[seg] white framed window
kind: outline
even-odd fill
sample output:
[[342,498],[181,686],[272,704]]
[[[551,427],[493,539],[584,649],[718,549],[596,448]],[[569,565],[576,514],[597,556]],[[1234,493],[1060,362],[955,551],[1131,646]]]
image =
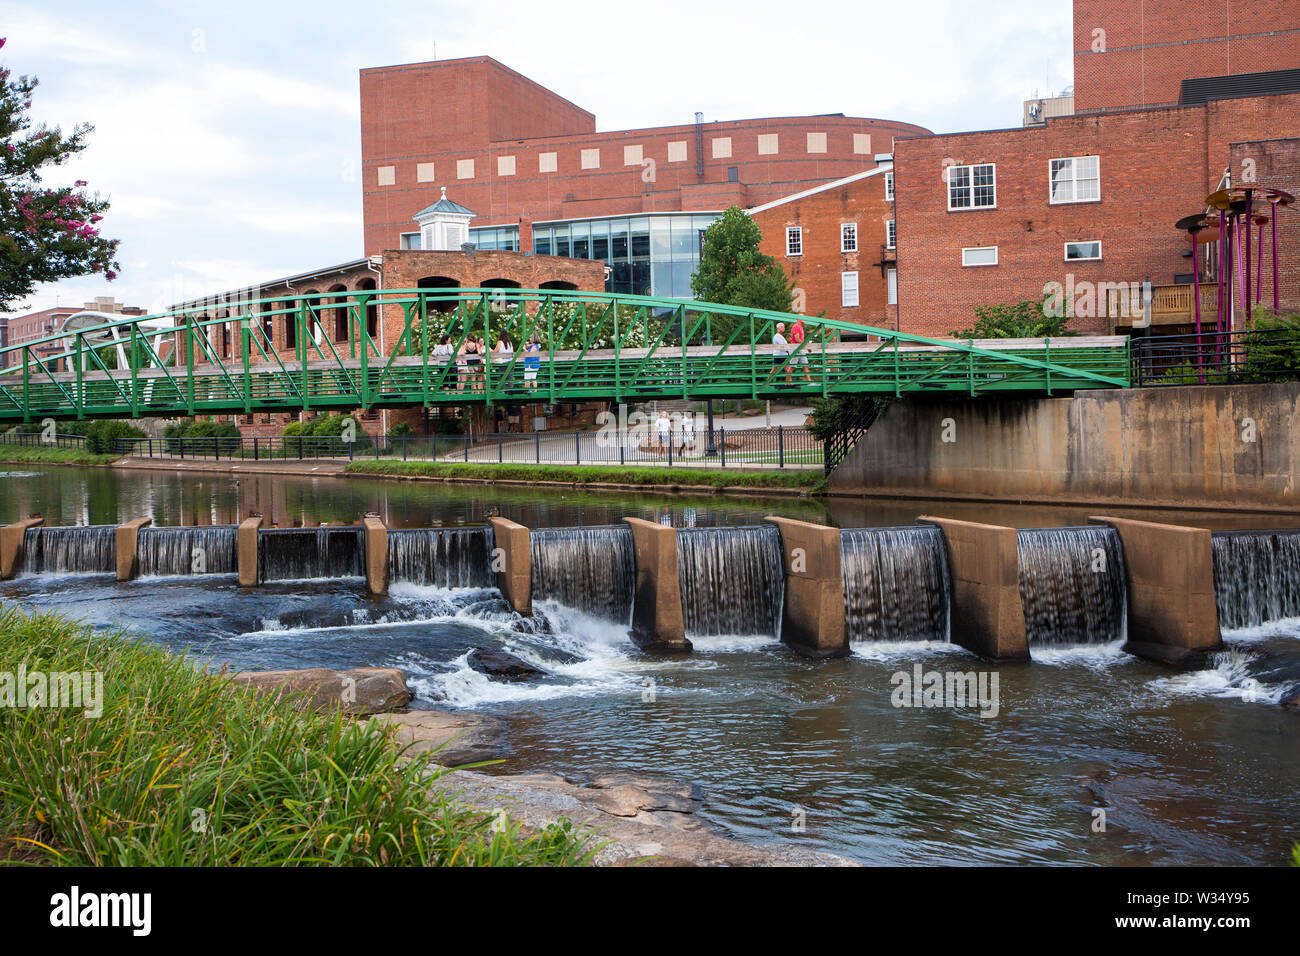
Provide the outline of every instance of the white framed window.
[[891,219],[886,222],[886,248],[891,250],[896,248],[896,221]]
[[893,201],[895,197],[894,192],[894,172],[890,171],[885,174],[885,201]]
[[1049,161],[1049,200],[1052,205],[1100,201],[1099,156],[1082,156],[1080,157],[1057,158]]
[[381,166],[377,168],[377,185],[382,186],[389,186],[395,184],[395,166]]
[[556,172],[558,168],[558,154],[555,152],[541,152],[538,158],[538,168],[540,173]]
[[897,269],[891,268],[886,271],[887,285],[887,304],[892,305],[897,305]]
[[512,155],[497,156],[497,174],[500,177],[513,176],[516,174],[516,157]]
[[989,246],[987,247],[967,247],[962,249],[962,267],[985,266],[993,266],[998,264],[998,246]]
[[596,169],[600,167],[600,148],[587,148],[580,150],[580,169]]
[[802,231],[801,227],[786,227],[786,257],[802,256]]
[[718,137],[712,139],[712,158],[729,158],[732,154],[732,142],[731,137]]
[[996,207],[996,164],[977,164],[964,166],[949,166],[948,171],[948,210],[953,211]]
[[858,251],[857,238],[857,230],[856,223],[841,223],[841,252],[849,253]]
[[1064,261],[1102,260],[1102,245],[1100,240],[1093,241],[1083,241],[1065,242],[1064,247]]
[[475,177],[475,159],[462,159],[457,161],[457,179],[471,179]]
[[842,307],[857,307],[859,303],[858,271],[849,271],[841,273],[842,301]]

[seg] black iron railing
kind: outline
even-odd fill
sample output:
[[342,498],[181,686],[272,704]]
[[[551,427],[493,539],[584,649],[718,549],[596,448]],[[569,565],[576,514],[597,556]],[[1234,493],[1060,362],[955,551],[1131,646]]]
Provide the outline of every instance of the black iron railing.
[[1300,333],[1284,328],[1217,333],[1210,331],[1195,334],[1134,338],[1130,348],[1132,385],[1142,387],[1300,380]]

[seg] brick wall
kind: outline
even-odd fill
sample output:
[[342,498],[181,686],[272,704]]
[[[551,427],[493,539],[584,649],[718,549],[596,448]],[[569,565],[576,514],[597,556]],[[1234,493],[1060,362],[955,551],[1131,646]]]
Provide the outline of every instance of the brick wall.
[[[1278,187],[1300,198],[1300,138],[1230,144],[1230,152],[1234,183],[1245,186]],[[1278,274],[1282,279],[1279,291],[1280,308],[1284,313],[1300,311],[1300,211],[1294,205],[1278,210]],[[1261,272],[1252,270],[1252,292],[1257,278],[1262,282],[1260,301],[1271,308],[1273,296],[1272,230],[1270,224],[1264,227],[1264,260]],[[1252,250],[1258,251],[1258,231]]]
[[1080,111],[1178,103],[1182,79],[1291,69],[1300,64],[1300,4],[1292,0],[1074,0],[1074,55],[1075,109]]
[[[836,115],[713,122],[703,125],[704,176],[698,176],[695,124],[597,133],[592,115],[487,57],[361,71],[364,243],[368,255],[397,246],[400,233],[417,231],[411,216],[437,199],[442,185],[476,214],[475,226],[526,224],[536,221],[667,211],[722,209],[734,202],[756,205],[875,166],[874,154],[891,152],[894,137],[928,132],[921,127],[892,121]],[[738,183],[728,184],[731,167],[736,167]]]
[[[884,171],[756,211],[753,215],[763,234],[760,250],[776,259],[794,281],[796,293],[803,292],[803,312],[813,317],[824,312],[827,318],[877,327],[896,328],[898,307],[887,304],[887,282],[882,261],[893,265],[894,251],[886,249],[886,222],[894,217],[893,203],[885,200],[885,175]],[[846,272],[858,272],[859,306],[843,306],[842,275]],[[841,227],[850,222],[857,228],[857,252],[842,252]],[[801,228],[802,255],[788,257],[786,245],[787,227]]]
[[[1041,298],[1045,282],[1133,282],[1173,283],[1175,275],[1191,272],[1185,236],[1174,228],[1176,220],[1203,209],[1205,196],[1217,186],[1231,159],[1230,143],[1300,136],[1300,93],[1260,98],[1215,101],[1204,105],[1051,118],[1043,127],[900,139],[895,150],[900,304],[902,331],[941,335],[971,324],[974,305]],[[1101,201],[1060,205],[1048,203],[1049,162],[1053,157],[1099,156]],[[945,163],[996,163],[997,208],[948,211]],[[1103,260],[1065,262],[1065,242],[1101,240]],[[998,265],[962,267],[961,248],[998,246]],[[1078,317],[1072,325],[1080,331],[1108,332],[1104,317]],[[1300,279],[1295,271],[1283,274],[1284,289]],[[1300,214],[1293,206],[1282,213],[1281,223]]]

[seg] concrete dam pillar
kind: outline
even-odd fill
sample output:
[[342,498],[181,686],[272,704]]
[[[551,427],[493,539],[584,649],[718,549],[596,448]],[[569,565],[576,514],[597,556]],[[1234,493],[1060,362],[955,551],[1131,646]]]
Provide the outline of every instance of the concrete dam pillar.
[[631,527],[636,566],[631,637],[643,650],[656,653],[688,653],[694,648],[686,637],[679,579],[677,533],[675,528],[636,518],[624,517],[624,521]]
[[1168,663],[1180,663],[1190,655],[1216,650],[1222,646],[1214,579],[1212,540],[1210,530],[1110,517],[1089,517],[1092,522],[1109,525],[1116,530],[1122,542],[1127,579],[1128,606],[1126,651],[1138,656]]
[[951,562],[951,640],[983,657],[994,660],[1026,660],[1030,658],[1024,612],[1019,585],[1019,551],[1017,530],[1012,528],[922,515],[918,520],[939,526],[944,533]]
[[388,531],[382,519],[375,515],[368,515],[363,518],[363,528],[366,582],[370,593],[375,596],[381,596],[387,592],[388,578]]
[[139,567],[137,541],[140,528],[152,524],[152,518],[146,517],[131,521],[117,527],[115,534],[116,574],[118,581],[130,581],[138,575]]
[[237,530],[237,558],[238,582],[240,587],[251,587],[258,585],[258,550],[259,532],[264,518],[260,515],[252,515],[241,522]]
[[781,536],[785,584],[781,632],[781,640],[802,655],[819,658],[842,657],[850,653],[845,622],[845,597],[842,573],[841,536],[839,529],[781,517],[769,516],[764,519],[777,527]]
[[42,524],[44,517],[30,517],[0,528],[0,579],[10,579],[16,574],[21,563],[25,534],[28,528]]
[[528,528],[503,517],[491,517],[489,521],[493,530],[494,546],[493,562],[501,561],[501,566],[496,572],[497,586],[513,609],[520,614],[531,615],[531,534]]

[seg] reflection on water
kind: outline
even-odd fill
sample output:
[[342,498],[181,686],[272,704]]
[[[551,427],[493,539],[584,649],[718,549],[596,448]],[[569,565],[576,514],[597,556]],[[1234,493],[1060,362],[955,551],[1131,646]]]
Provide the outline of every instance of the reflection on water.
[[[236,524],[254,510],[266,516],[267,525],[282,527],[325,524],[355,524],[366,512],[377,512],[393,528],[482,525],[490,514],[499,513],[531,528],[613,524],[628,515],[682,527],[756,524],[771,513],[845,528],[907,526],[924,513],[1024,528],[1088,524],[1088,516],[1118,510],[1107,506],[1059,506],[900,499],[816,498],[612,492],[579,488],[466,485],[361,478],[207,474],[190,472],[32,467],[12,472],[0,482],[0,524],[40,512],[49,525],[107,525],[147,516],[158,526]],[[1119,509],[1121,516],[1219,529],[1296,527],[1296,515],[1229,512],[1179,512],[1166,509]]]

